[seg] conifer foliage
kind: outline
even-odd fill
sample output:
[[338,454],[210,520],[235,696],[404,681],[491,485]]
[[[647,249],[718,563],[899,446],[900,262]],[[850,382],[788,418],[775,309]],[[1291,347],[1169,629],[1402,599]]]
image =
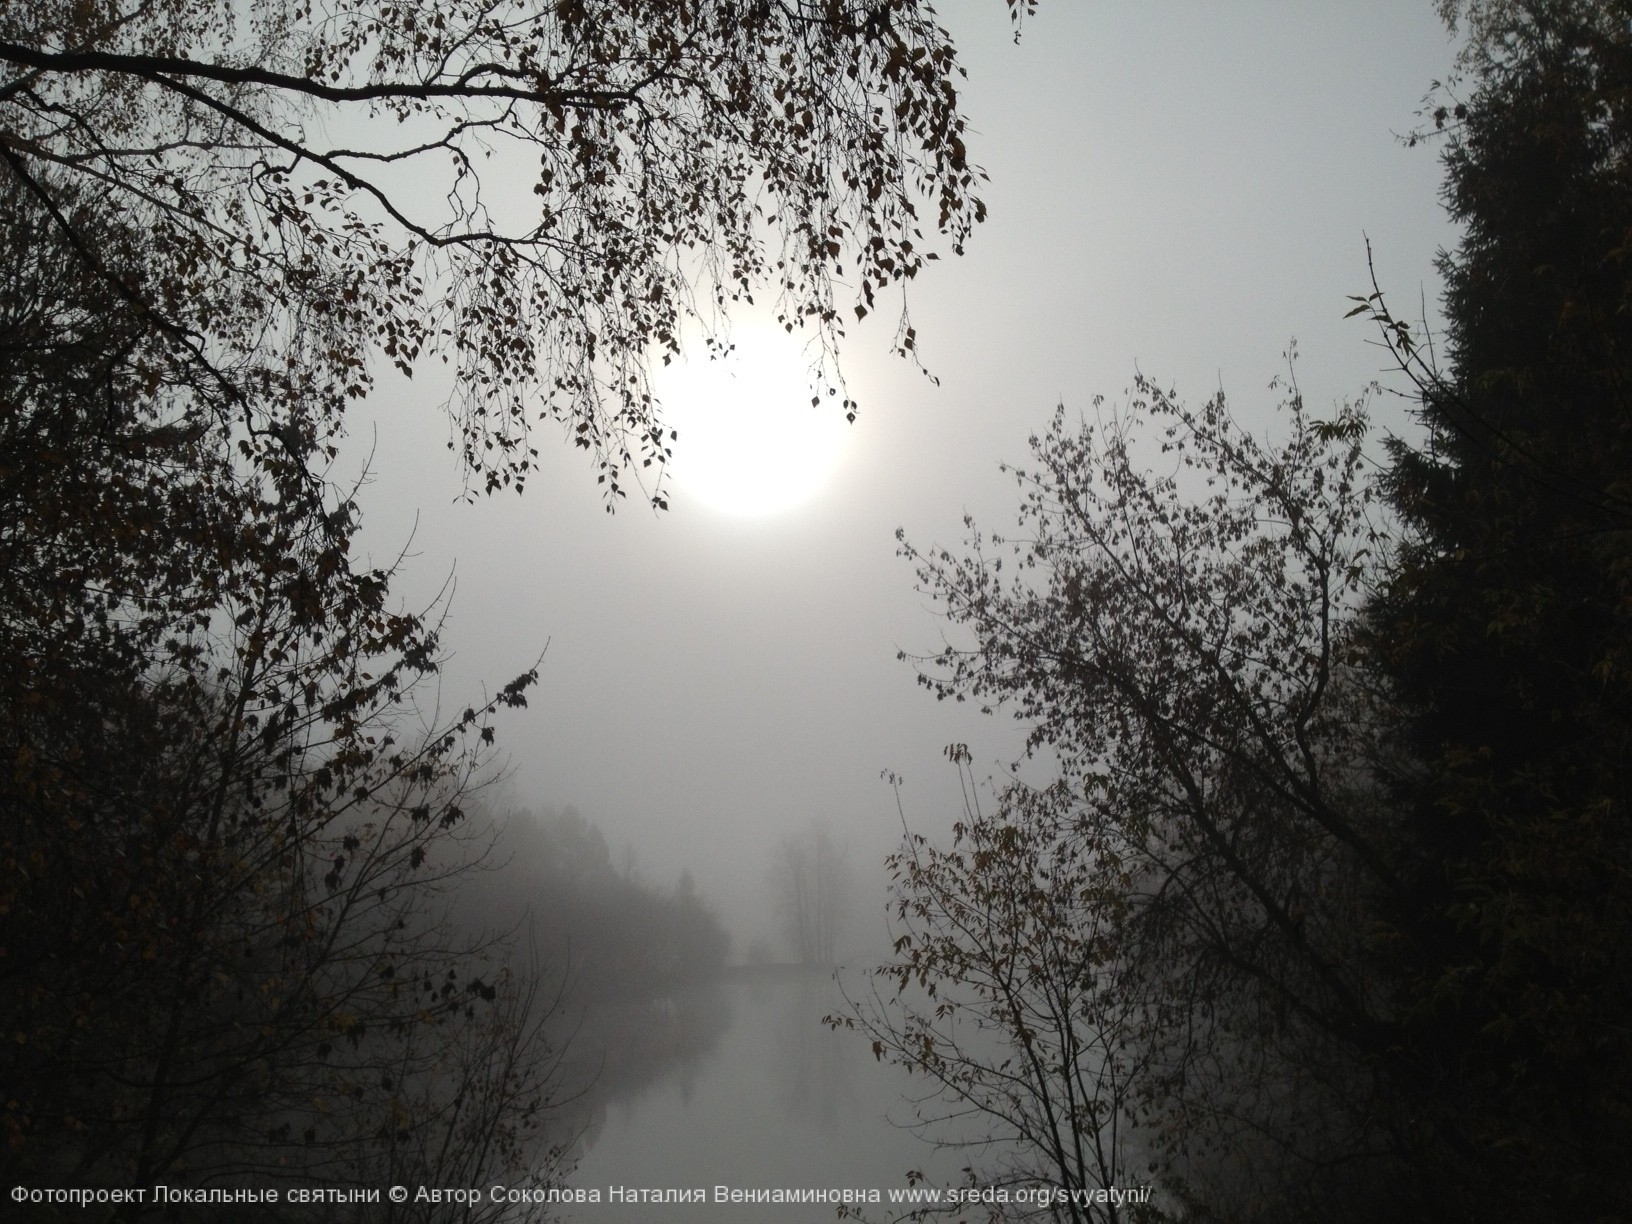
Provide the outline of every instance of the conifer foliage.
[[1394,683],[1410,745],[1424,769],[1399,791],[1410,817],[1402,852],[1411,884],[1405,908],[1390,924],[1412,1065],[1425,1094],[1419,1141],[1476,1158],[1493,1189],[1543,1176],[1582,1219],[1632,1211],[1632,1187],[1619,1154],[1632,1140],[1632,963],[1624,953],[1632,934],[1632,405],[1632,7],[1611,3],[1530,3],[1488,13],[1467,58],[1467,95],[1446,98],[1433,115],[1446,134],[1447,203],[1464,236],[1444,260],[1444,371],[1433,367],[1419,336],[1384,329],[1419,384],[1425,440],[1394,446],[1389,491],[1408,533],[1394,574],[1373,608],[1376,664]]

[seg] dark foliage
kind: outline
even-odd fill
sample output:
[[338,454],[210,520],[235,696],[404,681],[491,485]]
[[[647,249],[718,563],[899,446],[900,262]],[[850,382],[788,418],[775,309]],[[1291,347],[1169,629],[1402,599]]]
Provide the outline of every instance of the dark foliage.
[[[37,197],[0,166],[0,351],[0,552],[6,577],[0,598],[0,1007],[5,1173],[9,1183],[147,1188],[159,1180],[196,1185],[254,1176],[324,1180],[431,1172],[423,1156],[437,1151],[473,1172],[519,1163],[548,1099],[549,1058],[529,1005],[535,989],[474,947],[441,939],[430,920],[447,873],[430,867],[430,852],[454,834],[493,710],[523,703],[529,673],[484,708],[430,723],[417,717],[412,695],[436,671],[436,623],[388,607],[390,574],[354,565],[355,504],[303,463],[273,449],[256,462],[203,424],[218,387],[185,381],[166,355],[175,337],[108,282],[111,265],[141,266],[150,241],[103,207],[75,203],[76,232],[97,235],[99,256],[89,261]],[[480,1108],[449,1110],[447,1074],[478,1065],[492,1074]]]
[[1401,854],[1410,890],[1389,920],[1389,961],[1400,974],[1407,1082],[1418,1091],[1411,1136],[1442,1172],[1447,1211],[1480,1219],[1537,1217],[1523,1199],[1544,1183],[1554,1219],[1625,1218],[1632,1201],[1623,1153],[1632,1145],[1632,884],[1632,342],[1632,8],[1610,4],[1526,3],[1496,17],[1469,61],[1471,93],[1435,110],[1446,132],[1447,204],[1464,237],[1444,259],[1446,374],[1432,368],[1409,334],[1391,333],[1402,362],[1419,378],[1425,442],[1394,445],[1389,491],[1409,534],[1390,584],[1373,606],[1376,660],[1393,681],[1422,773],[1399,791],[1411,817]]

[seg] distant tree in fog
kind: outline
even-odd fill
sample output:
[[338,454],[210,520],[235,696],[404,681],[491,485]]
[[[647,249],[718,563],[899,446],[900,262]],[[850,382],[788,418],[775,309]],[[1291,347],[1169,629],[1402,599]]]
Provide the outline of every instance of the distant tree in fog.
[[776,897],[780,921],[792,955],[802,965],[826,965],[835,964],[837,942],[851,879],[847,847],[835,840],[828,825],[817,821],[796,834],[785,835],[778,844],[772,863],[771,878]]
[[672,908],[666,932],[667,940],[677,971],[686,975],[709,974],[718,970],[730,954],[731,937],[698,893],[690,871],[682,870],[671,902]]

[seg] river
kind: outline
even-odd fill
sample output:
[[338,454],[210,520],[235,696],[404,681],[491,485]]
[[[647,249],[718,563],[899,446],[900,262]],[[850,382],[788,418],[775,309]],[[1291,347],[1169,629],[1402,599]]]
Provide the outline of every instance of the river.
[[[907,1187],[907,1169],[923,1169],[933,1186],[957,1183],[958,1153],[935,1150],[911,1130],[915,1079],[874,1059],[868,1041],[855,1032],[829,1032],[820,1019],[846,1006],[832,974],[733,976],[717,987],[723,1001],[719,1034],[702,1052],[675,1061],[657,1077],[598,1106],[575,1169],[564,1181],[570,1189],[600,1192],[602,1203],[568,1207],[563,1218],[585,1224],[631,1221],[724,1221],[730,1224],[799,1224],[836,1219],[833,1203],[779,1204],[719,1201],[716,1187],[747,1192],[778,1189],[878,1191],[885,1205],[867,1211],[869,1219],[890,1219],[904,1209],[889,1207],[890,1190]],[[612,1191],[700,1190],[706,1202],[642,1205]]]

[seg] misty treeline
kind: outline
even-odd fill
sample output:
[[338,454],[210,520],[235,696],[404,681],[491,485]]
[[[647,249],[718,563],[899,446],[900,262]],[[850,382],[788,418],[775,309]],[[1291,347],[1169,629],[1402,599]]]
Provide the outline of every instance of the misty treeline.
[[1444,324],[1430,332],[1373,285],[1352,297],[1415,412],[1415,427],[1376,446],[1364,399],[1318,417],[1288,380],[1267,437],[1240,426],[1221,395],[1196,408],[1141,377],[1123,404],[1057,413],[1015,475],[1021,515],[1012,535],[970,532],[961,549],[902,547],[957,632],[920,672],[937,696],[1011,711],[1030,726],[1029,753],[1055,780],[976,792],[969,749],[948,749],[974,797],[948,845],[911,835],[891,861],[897,950],[847,1023],[940,1091],[923,1113],[947,1140],[991,1142],[968,1171],[978,1186],[1040,1182],[1086,1191],[1155,1183],[1149,1207],[1084,1200],[1052,1208],[1054,1219],[1535,1221],[1632,1219],[1632,507],[1632,5],[1499,0],[1460,7],[1467,39],[1458,77],[1433,93],[1418,139],[1441,143],[1447,206],[1462,235],[1442,260]]
[[730,937],[699,895],[689,871],[682,870],[671,888],[647,881],[630,854],[616,864],[602,832],[571,805],[562,809],[512,810],[502,819],[484,879],[466,892],[468,919],[501,931],[525,929],[533,941],[549,949],[551,961],[562,965],[577,996],[597,1002],[633,997],[669,995],[695,982],[717,976],[730,953]]
[[[9,1185],[88,1188],[472,1185],[550,1180],[562,1157],[540,1128],[564,1088],[549,1017],[563,989],[658,991],[724,946],[689,891],[658,898],[604,873],[586,832],[572,861],[558,820],[542,914],[587,922],[616,972],[523,925],[481,936],[457,918],[496,836],[472,797],[492,768],[498,714],[524,704],[538,677],[526,659],[482,701],[441,704],[441,604],[407,610],[393,591],[397,567],[368,559],[359,543],[361,474],[339,457],[354,409],[439,357],[455,374],[443,427],[473,493],[523,486],[544,424],[587,452],[611,507],[633,482],[660,506],[669,438],[648,389],[647,362],[677,352],[682,323],[697,320],[717,341],[730,304],[756,294],[820,341],[816,385],[853,412],[831,360],[845,309],[858,316],[981,219],[948,38],[921,3],[806,6],[592,0],[514,5],[212,0],[14,0],[0,7],[0,1168]],[[471,1211],[384,1202],[363,1213],[391,1219]],[[235,1208],[243,1217],[304,1214],[282,1202]],[[151,1197],[82,1216],[151,1214]]]
[[558,998],[548,1025],[571,1096],[559,1111],[567,1135],[594,1124],[604,1103],[645,1084],[666,1067],[710,1048],[724,1027],[724,1005],[716,989],[732,947],[730,937],[685,870],[669,885],[649,880],[636,865],[632,849],[615,861],[602,832],[570,805],[562,809],[511,809],[497,821],[480,871],[459,894],[454,918],[468,929],[520,939],[555,976]]

